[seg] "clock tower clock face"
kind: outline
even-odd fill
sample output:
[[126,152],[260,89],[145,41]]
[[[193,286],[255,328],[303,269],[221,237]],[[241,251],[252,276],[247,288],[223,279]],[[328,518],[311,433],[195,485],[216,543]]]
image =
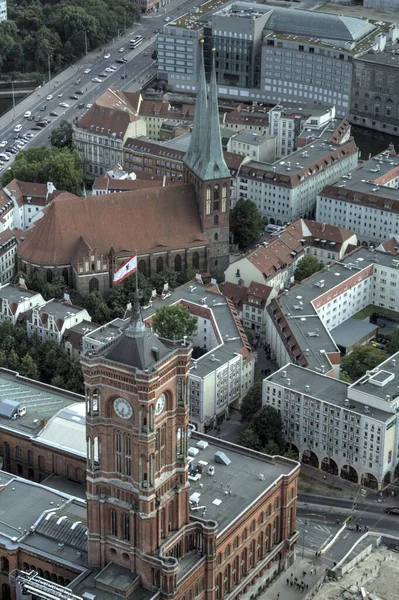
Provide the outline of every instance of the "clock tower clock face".
[[155,416],[159,415],[163,410],[165,406],[166,400],[166,396],[163,392],[159,397],[156,403],[155,410]]
[[133,411],[131,406],[129,402],[126,400],[122,398],[116,398],[113,404],[114,410],[117,416],[123,419],[128,419],[132,417]]

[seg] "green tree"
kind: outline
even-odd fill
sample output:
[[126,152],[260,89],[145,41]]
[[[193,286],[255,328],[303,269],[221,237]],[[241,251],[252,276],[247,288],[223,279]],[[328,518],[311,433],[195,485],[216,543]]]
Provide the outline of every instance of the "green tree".
[[242,422],[250,422],[255,414],[261,409],[262,405],[262,381],[257,381],[253,387],[249,390],[243,399],[240,409],[241,417]]
[[341,371],[352,382],[360,378],[365,374],[367,370],[371,370],[387,358],[387,356],[385,352],[371,345],[366,346],[361,346],[355,349],[349,354],[344,356],[341,361]]
[[42,146],[29,148],[18,153],[11,168],[4,173],[1,179],[1,185],[4,187],[14,178],[24,181],[41,183],[45,183],[49,181],[53,182],[57,189],[68,191],[74,194],[80,195],[84,184],[84,176],[80,166],[78,154],[67,148],[46,147]]
[[252,200],[240,198],[230,213],[230,230],[233,235],[233,240],[235,244],[238,244],[241,249],[245,249],[259,242],[263,226],[263,220],[257,209],[256,205]]
[[57,128],[53,129],[50,137],[51,145],[58,148],[68,148],[72,150],[74,145],[73,142],[73,129],[71,123],[65,120],[62,120]]
[[[114,286],[108,297],[108,306],[110,309],[113,317],[119,316],[123,316],[129,303],[133,305],[135,299],[136,285],[136,276],[131,276],[124,280],[122,284]],[[143,274],[139,273],[137,275],[140,299],[142,304],[147,304],[151,296],[151,287],[150,282]]]
[[295,271],[295,280],[299,282],[315,273],[319,271],[323,268],[324,264],[320,262],[312,255],[306,254],[302,260],[298,264]]
[[178,273],[171,269],[166,269],[156,274],[150,278],[150,284],[152,289],[156,289],[158,294],[162,293],[165,283],[169,283],[168,284],[170,288],[174,289],[179,286]]
[[386,347],[388,354],[390,355],[394,354],[399,351],[399,329],[395,329],[391,336],[391,338],[388,343]]
[[107,304],[102,296],[99,292],[91,292],[85,297],[84,302],[84,307],[88,312],[92,318],[95,323],[104,324],[110,320],[111,312]]
[[238,439],[238,443],[242,446],[255,450],[260,451],[262,450],[262,445],[261,441],[259,437],[251,427],[246,427],[241,433]]
[[191,315],[188,309],[182,304],[165,306],[156,311],[152,318],[152,325],[155,332],[162,338],[179,340],[184,338],[185,335],[190,339],[197,330],[197,318]]
[[[263,406],[253,417],[250,423],[250,426],[259,438],[263,449],[267,448],[271,448],[270,443],[277,445],[273,447],[275,453],[280,453],[285,451],[285,443],[283,431],[283,422],[279,411],[270,406]],[[276,452],[276,446],[279,450]]]
[[20,375],[24,376],[31,379],[39,379],[39,374],[38,370],[37,365],[31,356],[27,352],[20,362],[19,371]]

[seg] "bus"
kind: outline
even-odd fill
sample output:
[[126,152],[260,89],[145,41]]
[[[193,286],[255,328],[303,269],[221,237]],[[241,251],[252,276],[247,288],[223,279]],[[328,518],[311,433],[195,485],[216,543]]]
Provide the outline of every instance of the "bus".
[[137,36],[130,40],[130,48],[133,49],[137,48],[139,45],[143,43],[143,39],[142,36]]

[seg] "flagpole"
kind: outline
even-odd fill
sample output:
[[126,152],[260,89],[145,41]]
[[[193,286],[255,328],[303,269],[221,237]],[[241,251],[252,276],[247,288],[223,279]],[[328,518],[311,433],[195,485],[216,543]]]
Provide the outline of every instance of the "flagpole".
[[137,266],[135,274],[136,280],[136,294],[138,298],[138,258],[137,249],[135,250],[136,254]]

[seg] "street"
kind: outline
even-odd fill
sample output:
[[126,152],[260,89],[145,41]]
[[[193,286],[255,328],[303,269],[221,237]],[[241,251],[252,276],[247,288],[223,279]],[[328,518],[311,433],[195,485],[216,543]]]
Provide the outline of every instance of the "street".
[[[156,74],[156,62],[150,57],[156,46],[157,32],[165,23],[165,14],[172,18],[183,13],[196,4],[196,0],[189,0],[180,4],[174,1],[158,14],[143,16],[141,21],[133,26],[125,36],[91,52],[77,63],[58,74],[15,106],[15,118],[13,108],[0,117],[0,142],[7,142],[7,146],[12,146],[17,135],[14,129],[17,124],[22,126],[18,133],[19,139],[29,132],[35,135],[23,148],[49,144],[49,137],[52,130],[58,126],[63,119],[73,122],[76,117],[81,117],[87,109],[86,106],[93,104],[98,97],[110,87],[132,92],[140,90],[147,80]],[[40,131],[30,129],[37,124],[23,116],[29,110],[34,118],[46,119],[51,122]],[[129,40],[138,34],[143,36],[143,43],[132,51],[129,46]],[[112,65],[116,70],[97,82],[91,81]],[[14,156],[0,168],[0,174],[12,165]],[[78,90],[84,92],[75,99],[71,99],[70,95],[75,95]],[[117,63],[116,59],[127,58],[126,64]],[[59,103],[67,103],[69,107],[62,107]],[[105,60],[104,53],[109,53],[110,57]],[[58,113],[51,117],[50,113]],[[51,100],[45,99],[51,95]],[[77,107],[84,104],[82,108]],[[89,73],[84,72],[90,69]],[[120,52],[121,47],[124,51]]]

